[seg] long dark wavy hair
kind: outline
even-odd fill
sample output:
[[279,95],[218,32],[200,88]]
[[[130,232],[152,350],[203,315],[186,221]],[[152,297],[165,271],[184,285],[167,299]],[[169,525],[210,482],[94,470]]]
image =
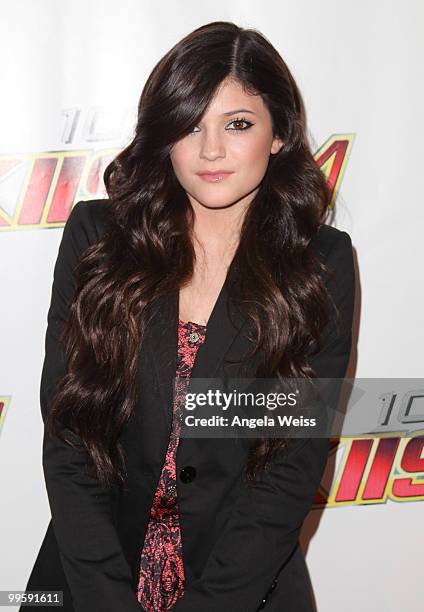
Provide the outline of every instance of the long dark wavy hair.
[[[146,82],[138,106],[138,117],[133,140],[106,168],[104,175],[111,213],[108,233],[83,253],[76,271],[76,290],[64,330],[68,370],[59,383],[47,420],[49,431],[62,437],[61,428],[66,425],[79,435],[88,453],[96,478],[106,484],[125,481],[125,457],[120,442],[120,435],[132,412],[137,396],[137,369],[139,350],[149,318],[149,306],[156,298],[183,285],[193,274],[195,254],[192,242],[193,212],[187,195],[177,180],[170,159],[171,146],[196,127],[222,81],[230,77],[240,83],[246,92],[260,94],[271,116],[273,132],[285,143],[277,154],[271,155],[265,176],[245,215],[238,246],[232,263],[240,271],[242,292],[241,306],[255,328],[254,352],[260,351],[261,357],[256,377],[314,378],[316,374],[307,363],[306,352],[318,339],[329,318],[330,296],[322,277],[326,269],[308,246],[327,214],[330,194],[325,177],[314,159],[307,140],[305,114],[298,88],[285,62],[266,38],[254,29],[244,29],[230,22],[215,22],[200,27],[186,36],[157,63]],[[287,445],[284,438],[257,438],[251,446],[244,473],[247,480],[253,480],[269,466],[273,457]]]

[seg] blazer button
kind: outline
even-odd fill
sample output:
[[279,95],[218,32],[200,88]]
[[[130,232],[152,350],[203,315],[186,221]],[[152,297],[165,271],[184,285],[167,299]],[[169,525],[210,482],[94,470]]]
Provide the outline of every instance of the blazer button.
[[189,483],[193,481],[196,476],[196,469],[192,466],[186,466],[180,470],[180,480],[184,483]]
[[274,580],[269,590],[271,593],[274,590],[277,585],[277,580]]

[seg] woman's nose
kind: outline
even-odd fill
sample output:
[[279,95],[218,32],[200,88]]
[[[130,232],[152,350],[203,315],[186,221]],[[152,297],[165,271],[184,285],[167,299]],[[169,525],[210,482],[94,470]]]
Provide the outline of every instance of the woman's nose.
[[209,131],[208,133],[204,132],[202,136],[200,151],[200,157],[212,160],[219,158],[225,157],[225,147],[221,136],[215,132]]

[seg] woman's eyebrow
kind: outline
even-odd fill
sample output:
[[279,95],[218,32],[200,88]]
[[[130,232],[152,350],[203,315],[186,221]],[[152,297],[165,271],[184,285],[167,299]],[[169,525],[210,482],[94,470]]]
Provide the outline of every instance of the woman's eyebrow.
[[252,111],[247,109],[235,109],[237,110],[233,110],[222,113],[222,115],[229,115],[242,112],[253,114],[256,114]]

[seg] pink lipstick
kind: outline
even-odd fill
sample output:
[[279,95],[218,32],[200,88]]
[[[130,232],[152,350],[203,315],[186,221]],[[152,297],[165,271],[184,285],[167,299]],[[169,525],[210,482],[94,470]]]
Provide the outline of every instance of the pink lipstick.
[[218,182],[223,180],[232,174],[232,172],[220,171],[216,171],[218,172],[205,172],[197,173],[199,177],[208,182]]

